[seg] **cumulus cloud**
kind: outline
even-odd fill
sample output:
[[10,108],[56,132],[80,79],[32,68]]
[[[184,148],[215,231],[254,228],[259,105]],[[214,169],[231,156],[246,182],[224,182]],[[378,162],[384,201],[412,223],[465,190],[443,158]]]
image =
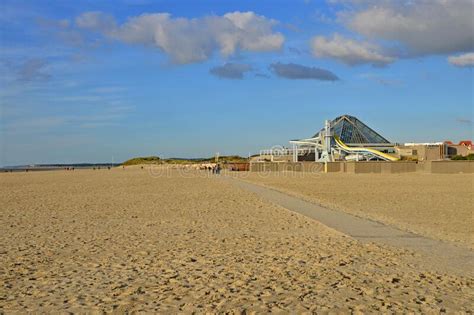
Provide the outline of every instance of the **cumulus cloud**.
[[308,79],[328,81],[336,81],[340,79],[334,74],[330,71],[324,69],[313,67],[309,67],[302,65],[291,63],[285,64],[277,62],[270,65],[270,68],[277,76],[289,79]]
[[394,61],[394,58],[386,56],[379,52],[380,49],[376,46],[367,42],[363,42],[357,41],[343,37],[337,34],[336,34],[331,38],[320,36],[313,37],[311,41],[312,54],[317,57],[324,57],[333,58],[348,65],[371,64],[378,66],[383,66]]
[[210,73],[220,78],[231,79],[243,79],[243,77],[244,73],[249,71],[253,69],[250,65],[246,64],[231,63],[227,63],[222,66],[220,66],[214,67],[210,69]]
[[453,1],[443,0],[390,1],[377,1],[379,2],[355,0],[350,2],[356,9],[347,11],[340,15],[349,28],[369,38],[383,39],[401,44],[407,56],[414,56],[472,51],[474,43],[474,8],[472,0],[457,0]]
[[467,53],[465,54],[464,54],[456,56],[452,56],[448,57],[448,62],[453,65],[460,67],[473,67],[474,65],[474,53]]
[[159,48],[169,56],[172,62],[179,64],[193,63],[208,60],[217,50],[224,56],[228,56],[240,51],[262,52],[280,50],[284,41],[284,36],[280,33],[273,31],[273,26],[278,22],[251,12],[236,12],[228,13],[222,16],[211,16],[190,19],[186,18],[174,18],[167,13],[144,14],[130,18],[120,26],[112,16],[99,12],[87,12],[76,18],[76,25],[81,28],[98,32],[107,37],[129,44],[137,44]]
[[23,81],[46,80],[50,78],[50,75],[44,72],[44,68],[48,65],[45,59],[39,58],[33,58],[28,60],[27,60],[22,64],[18,67],[17,72],[18,80]]

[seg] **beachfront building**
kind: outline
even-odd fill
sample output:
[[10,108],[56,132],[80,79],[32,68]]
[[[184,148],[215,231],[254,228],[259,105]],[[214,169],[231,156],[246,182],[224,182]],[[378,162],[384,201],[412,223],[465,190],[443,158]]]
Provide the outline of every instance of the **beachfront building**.
[[395,156],[389,155],[395,153],[394,144],[389,141],[384,137],[357,118],[349,115],[342,115],[330,121],[325,121],[325,127],[312,137],[313,138],[289,141],[296,148],[314,146],[314,153],[301,157],[294,153],[293,161],[306,160],[312,159],[316,161],[353,160],[396,160]]
[[430,143],[408,143],[395,147],[400,158],[404,160],[431,161],[449,159],[458,156],[466,157],[467,156],[474,153],[474,148],[471,140],[465,140],[455,144],[449,141]]
[[420,143],[407,143],[403,144],[393,143],[357,118],[350,115],[342,115],[330,121],[326,120],[323,128],[313,136],[309,138],[290,141],[291,147],[276,146],[268,150],[261,150],[260,155],[254,158],[253,162],[263,161],[272,162],[292,162],[311,161],[320,162],[343,161],[367,161],[371,160],[394,161],[400,160],[419,161],[430,161],[447,159],[456,155],[466,156],[473,153],[472,141],[462,141],[457,145],[450,142]]
[[449,158],[456,156],[462,156],[464,157],[474,153],[474,149],[473,142],[470,140],[463,140],[465,141],[461,141],[457,144],[452,143],[454,142],[449,141],[445,141],[444,143],[447,151],[446,154]]
[[428,161],[444,160],[447,156],[447,148],[444,142],[435,142],[433,143],[404,143],[406,144],[396,146],[395,148],[397,151],[398,157],[402,160],[404,160],[421,161],[419,162]]
[[277,147],[270,150],[262,150],[260,153],[261,160],[272,161],[291,161],[295,162],[302,161],[316,161],[320,162],[342,160],[396,160],[395,151],[395,145],[357,118],[349,115],[342,115],[330,121],[326,121],[324,127],[311,138],[295,140],[290,141],[292,148]]

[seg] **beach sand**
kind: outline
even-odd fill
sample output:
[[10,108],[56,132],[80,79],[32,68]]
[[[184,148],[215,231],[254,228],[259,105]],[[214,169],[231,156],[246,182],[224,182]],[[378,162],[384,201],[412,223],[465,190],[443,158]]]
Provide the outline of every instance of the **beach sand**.
[[249,181],[273,188],[321,205],[385,223],[406,230],[437,239],[455,242],[459,245],[474,249],[474,174],[423,174],[419,173],[397,174],[340,174],[336,173],[324,174],[318,174],[294,172],[275,172],[273,173],[234,173],[234,175]]
[[424,269],[409,263],[416,253],[372,244],[362,244],[315,221],[263,201],[253,194],[237,189],[229,182],[202,172],[151,172],[146,169],[128,169],[39,172],[0,174],[0,223],[3,229],[0,238],[0,312],[89,312],[93,311],[204,312],[259,313],[273,311],[300,313],[315,311],[353,312],[467,312],[474,308],[473,279]]

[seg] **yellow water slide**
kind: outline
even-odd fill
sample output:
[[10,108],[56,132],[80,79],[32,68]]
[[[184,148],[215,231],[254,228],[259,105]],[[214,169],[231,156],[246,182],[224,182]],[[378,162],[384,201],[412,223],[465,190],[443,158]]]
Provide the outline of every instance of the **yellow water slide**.
[[390,161],[398,161],[398,158],[395,157],[385,153],[379,151],[374,149],[358,147],[351,147],[347,146],[344,142],[342,142],[340,138],[336,136],[334,136],[337,145],[343,150],[347,152],[364,153],[370,153],[382,159]]

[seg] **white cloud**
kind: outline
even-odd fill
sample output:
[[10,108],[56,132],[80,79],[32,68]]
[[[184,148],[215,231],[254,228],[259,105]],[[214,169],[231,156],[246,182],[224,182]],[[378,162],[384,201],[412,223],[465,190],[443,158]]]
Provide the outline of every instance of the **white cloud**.
[[75,19],[75,24],[80,28],[100,31],[107,32],[112,31],[117,27],[114,17],[103,13],[99,11],[89,11],[91,12],[86,12],[82,14]]
[[228,13],[222,16],[210,16],[192,19],[184,18],[174,18],[167,13],[144,14],[129,18],[123,25],[118,25],[113,17],[99,12],[87,12],[76,18],[76,25],[80,28],[97,31],[108,37],[130,44],[140,44],[158,48],[167,54],[174,63],[183,64],[203,61],[209,59],[217,50],[224,56],[228,56],[240,51],[249,51],[254,52],[273,51],[281,49],[284,41],[284,36],[280,33],[274,32],[272,28],[278,22],[251,12],[238,12]]
[[474,53],[470,52],[472,53],[468,53],[457,56],[452,56],[448,57],[448,62],[453,65],[461,67],[473,67],[474,65]]
[[312,38],[311,43],[312,52],[315,57],[324,57],[333,58],[348,65],[371,64],[378,66],[383,66],[394,61],[394,58],[386,56],[379,52],[380,49],[377,46],[367,42],[358,41],[346,38],[337,34],[336,34],[331,38],[326,38],[322,36],[317,36]]
[[362,1],[358,0],[351,3],[357,8],[340,15],[349,28],[369,38],[383,39],[400,43],[409,56],[417,55],[440,54],[469,51],[474,49],[474,6],[472,0],[427,0],[401,1],[380,1],[375,4],[371,1]]

